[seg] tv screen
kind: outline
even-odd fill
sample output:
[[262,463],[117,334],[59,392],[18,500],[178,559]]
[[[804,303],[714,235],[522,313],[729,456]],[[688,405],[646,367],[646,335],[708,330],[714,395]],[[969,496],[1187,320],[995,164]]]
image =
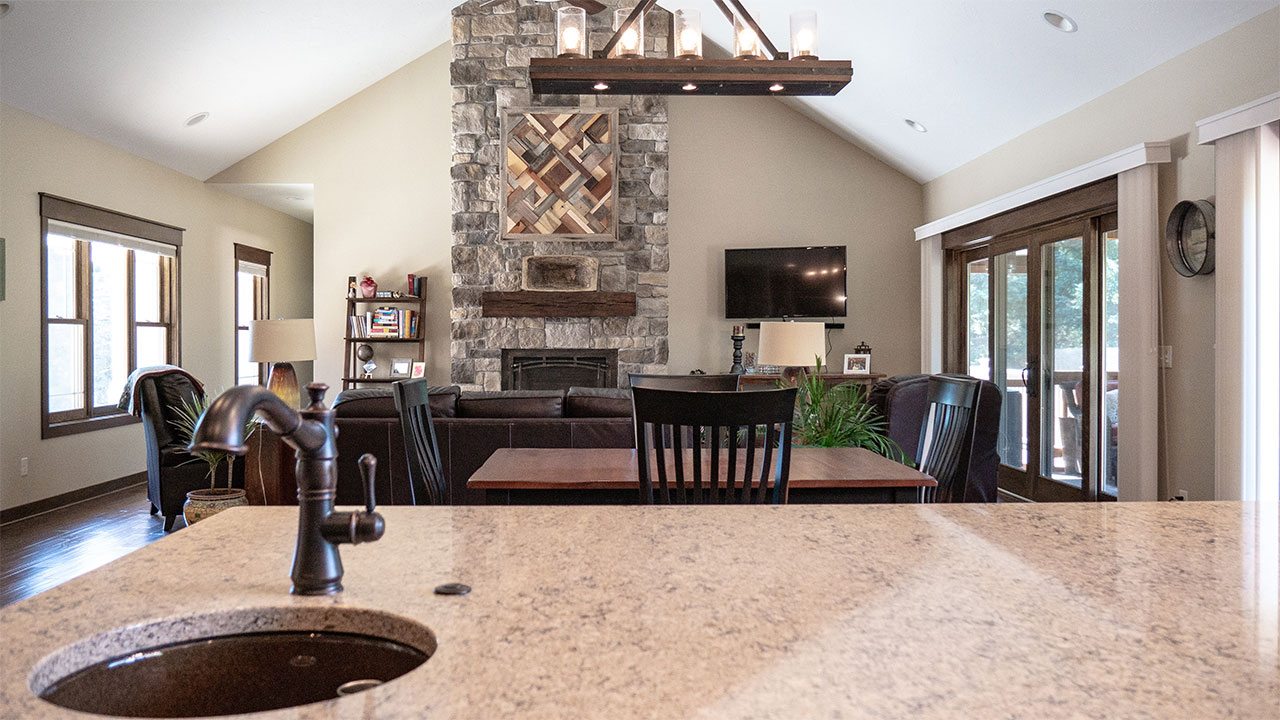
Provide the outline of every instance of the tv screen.
[[810,247],[725,249],[725,286],[726,318],[838,317],[846,315],[846,248],[842,246]]

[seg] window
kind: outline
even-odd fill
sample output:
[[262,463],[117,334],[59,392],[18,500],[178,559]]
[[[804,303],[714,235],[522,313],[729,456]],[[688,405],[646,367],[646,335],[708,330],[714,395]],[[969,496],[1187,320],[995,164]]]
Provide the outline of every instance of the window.
[[992,381],[1003,395],[997,444],[1000,461],[997,481],[1004,497],[1046,501],[1115,499],[1118,495],[1119,317],[1119,232],[1115,209],[1117,184],[1113,178],[944,233],[942,242],[948,253],[947,304],[944,310],[949,315],[948,369]]
[[235,244],[236,279],[235,308],[236,327],[235,348],[236,384],[260,384],[264,382],[265,364],[250,362],[249,357],[250,321],[269,318],[269,273],[271,253],[248,246]]
[[43,239],[43,394],[42,437],[55,437],[133,422],[133,418],[117,408],[127,377],[137,367],[178,362],[177,268],[181,229],[42,194],[41,203]]

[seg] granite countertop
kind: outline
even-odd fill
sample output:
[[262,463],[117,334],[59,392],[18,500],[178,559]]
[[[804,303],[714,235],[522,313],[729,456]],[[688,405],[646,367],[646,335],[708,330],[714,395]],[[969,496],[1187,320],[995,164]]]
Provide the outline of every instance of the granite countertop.
[[[1077,718],[1280,718],[1277,506],[1230,503],[712,507],[382,507],[389,529],[381,542],[342,549],[346,590],[334,598],[300,598],[287,593],[297,514],[294,508],[233,509],[40,595],[0,610],[0,718],[85,717],[39,701],[27,688],[33,665],[67,643],[108,629],[171,616],[241,609],[339,605],[392,612],[419,621],[435,631],[440,648],[424,666],[386,685],[344,699],[259,715],[253,718],[688,718]],[[432,595],[432,587],[455,580],[474,587],[464,598]]]

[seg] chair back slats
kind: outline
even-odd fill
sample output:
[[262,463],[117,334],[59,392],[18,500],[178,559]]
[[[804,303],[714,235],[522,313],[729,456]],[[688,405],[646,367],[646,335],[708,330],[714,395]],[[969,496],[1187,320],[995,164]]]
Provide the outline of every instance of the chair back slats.
[[921,489],[922,499],[927,502],[941,501],[947,502],[964,496],[969,458],[972,448],[980,383],[977,379],[959,376],[933,376],[929,378],[928,395],[928,411],[922,426],[916,461],[919,470],[933,477],[938,483],[937,487]]
[[393,383],[393,393],[400,420],[406,452],[410,483],[411,502],[415,505],[432,505],[447,504],[447,484],[439,452],[438,443],[430,413],[428,384],[424,378]]
[[[641,501],[664,503],[785,503],[796,389],[792,388],[749,392],[669,390],[633,386],[633,404]],[[764,445],[760,463],[756,465],[757,445]],[[740,462],[739,452],[745,453],[745,462]],[[764,426],[763,438],[756,428]]]

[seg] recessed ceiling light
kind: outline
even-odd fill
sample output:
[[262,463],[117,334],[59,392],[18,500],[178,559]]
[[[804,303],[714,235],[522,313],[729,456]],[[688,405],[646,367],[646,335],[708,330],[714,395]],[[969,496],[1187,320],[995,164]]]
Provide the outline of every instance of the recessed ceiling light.
[[196,125],[208,119],[210,114],[207,112],[199,112],[187,118],[184,124],[189,127]]
[[929,130],[922,124],[914,120],[910,119],[904,119],[904,123],[909,127],[914,130],[920,133],[925,133]]
[[1043,12],[1043,19],[1050,25],[1056,29],[1065,33],[1071,33],[1076,31],[1078,27],[1077,23],[1070,17],[1062,13],[1054,11]]
[[609,85],[603,82],[597,82],[592,88],[598,91],[604,91],[609,89]]
[[691,83],[687,83],[682,86],[682,90],[687,91],[693,91],[697,89],[697,85]]
[[779,92],[783,90],[785,86],[775,83],[768,88],[772,92]]

